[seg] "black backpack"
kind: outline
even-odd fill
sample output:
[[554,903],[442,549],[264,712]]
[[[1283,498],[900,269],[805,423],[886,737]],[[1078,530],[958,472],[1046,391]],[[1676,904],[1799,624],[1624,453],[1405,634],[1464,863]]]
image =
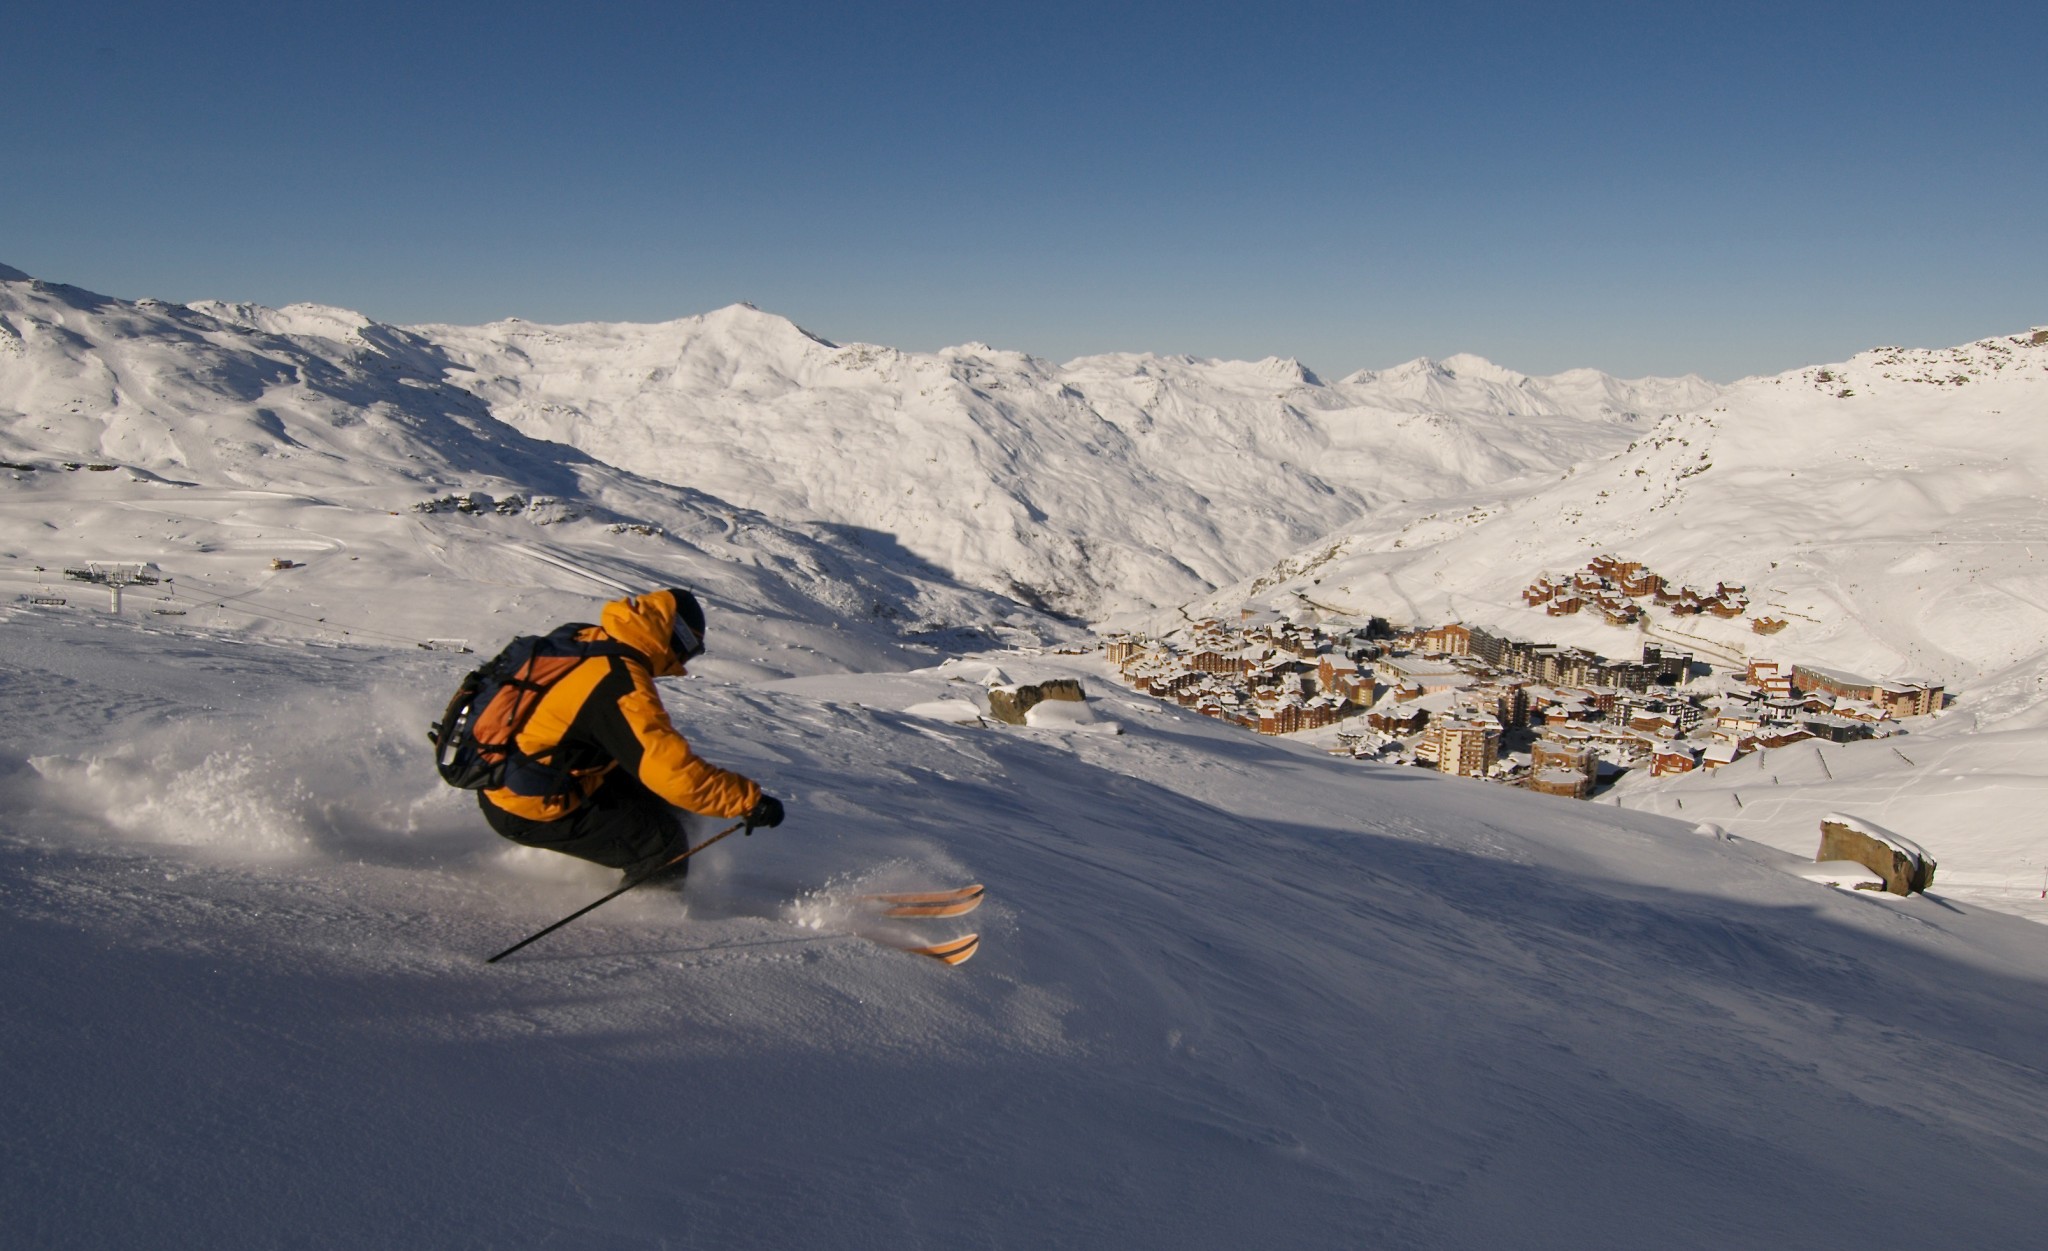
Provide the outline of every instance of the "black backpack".
[[560,749],[531,756],[517,747],[517,737],[548,690],[584,660],[596,656],[640,657],[638,651],[612,640],[580,641],[577,635],[594,627],[584,623],[569,623],[545,635],[518,636],[491,660],[465,676],[439,721],[428,728],[441,778],[452,786],[467,790],[506,789],[521,796],[552,797],[566,793],[572,782],[573,762],[557,758]]

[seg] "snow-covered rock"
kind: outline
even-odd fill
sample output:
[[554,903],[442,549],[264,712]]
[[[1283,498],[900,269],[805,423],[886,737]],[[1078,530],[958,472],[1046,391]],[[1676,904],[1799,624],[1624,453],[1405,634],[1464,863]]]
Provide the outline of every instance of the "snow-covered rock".
[[1891,893],[1901,895],[1927,890],[1934,881],[1937,863],[1918,843],[1885,829],[1873,822],[1835,811],[1821,820],[1821,840],[1815,862],[1856,861],[1878,875]]

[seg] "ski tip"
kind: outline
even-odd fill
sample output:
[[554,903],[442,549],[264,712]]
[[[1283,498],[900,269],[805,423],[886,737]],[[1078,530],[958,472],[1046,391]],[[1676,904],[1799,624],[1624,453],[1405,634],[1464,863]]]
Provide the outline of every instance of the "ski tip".
[[907,948],[912,953],[931,957],[949,965],[958,965],[970,959],[978,949],[980,938],[979,934],[975,933],[937,944]]
[[892,905],[932,905],[962,902],[968,900],[979,900],[985,892],[983,884],[975,883],[955,889],[931,891],[863,894],[855,897],[864,902]]
[[884,903],[876,905],[885,916],[901,918],[943,918],[963,915],[978,908],[984,899],[979,893],[954,899],[931,902]]

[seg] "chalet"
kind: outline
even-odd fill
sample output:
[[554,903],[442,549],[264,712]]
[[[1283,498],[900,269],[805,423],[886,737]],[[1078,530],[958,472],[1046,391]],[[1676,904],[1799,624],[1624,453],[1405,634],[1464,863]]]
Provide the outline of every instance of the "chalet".
[[1257,729],[1262,734],[1277,735],[1327,727],[1337,722],[1340,709],[1335,701],[1319,697],[1305,700],[1289,696],[1274,700],[1261,699],[1256,701]]
[[1699,764],[1698,750],[1688,744],[1670,743],[1658,748],[1652,757],[1651,773],[1652,777],[1665,776],[1693,771]]
[[1715,739],[1727,742],[1734,742],[1748,738],[1753,739],[1766,723],[1757,711],[1726,706],[1715,717],[1711,733]]
[[1358,664],[1346,657],[1324,656],[1318,668],[1317,679],[1321,690],[1345,701],[1353,707],[1367,707],[1375,701],[1377,688],[1370,675],[1360,671]]
[[1767,697],[1777,696],[1782,698],[1794,694],[1792,671],[1775,661],[1757,659],[1749,662],[1746,673],[1746,679],[1750,685],[1764,692]]
[[1797,724],[1803,717],[1816,710],[1808,707],[1806,700],[1798,697],[1766,699],[1758,705],[1759,714],[1768,723],[1790,726]]
[[1631,563],[1622,567],[1615,580],[1623,593],[1633,598],[1650,598],[1663,586],[1663,578],[1638,564]]
[[1594,785],[1599,765],[1595,750],[1583,737],[1563,738],[1546,736],[1535,743],[1532,749],[1531,774],[1526,783],[1527,788],[1545,794],[1577,799],[1588,798]]
[[1757,746],[1761,749],[1773,749],[1792,745],[1815,737],[1811,732],[1799,726],[1769,725],[1760,730],[1756,737]]
[[1679,727],[1674,719],[1660,712],[1641,711],[1631,715],[1625,723],[1629,729],[1661,739],[1675,739],[1680,735]]
[[1583,748],[1593,753],[1596,763],[1602,757],[1631,764],[1652,755],[1659,743],[1643,734],[1620,727],[1587,722],[1566,724],[1547,728],[1542,732],[1542,739],[1554,743]]
[[1366,714],[1366,723],[1370,729],[1394,737],[1405,737],[1421,732],[1426,726],[1430,717],[1429,710],[1413,702],[1403,703],[1390,700],[1383,700]]
[[1800,721],[1801,726],[1816,738],[1838,743],[1857,741],[1872,737],[1872,726],[1868,723],[1831,715],[1808,716]]

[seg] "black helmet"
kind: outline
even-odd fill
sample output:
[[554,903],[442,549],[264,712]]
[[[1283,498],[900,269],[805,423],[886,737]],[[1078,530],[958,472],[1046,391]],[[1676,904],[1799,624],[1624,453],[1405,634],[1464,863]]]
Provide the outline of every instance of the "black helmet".
[[687,661],[703,654],[705,647],[704,637],[706,621],[702,606],[690,591],[680,588],[671,588],[670,593],[674,600],[676,610],[672,630],[672,643],[678,661]]

